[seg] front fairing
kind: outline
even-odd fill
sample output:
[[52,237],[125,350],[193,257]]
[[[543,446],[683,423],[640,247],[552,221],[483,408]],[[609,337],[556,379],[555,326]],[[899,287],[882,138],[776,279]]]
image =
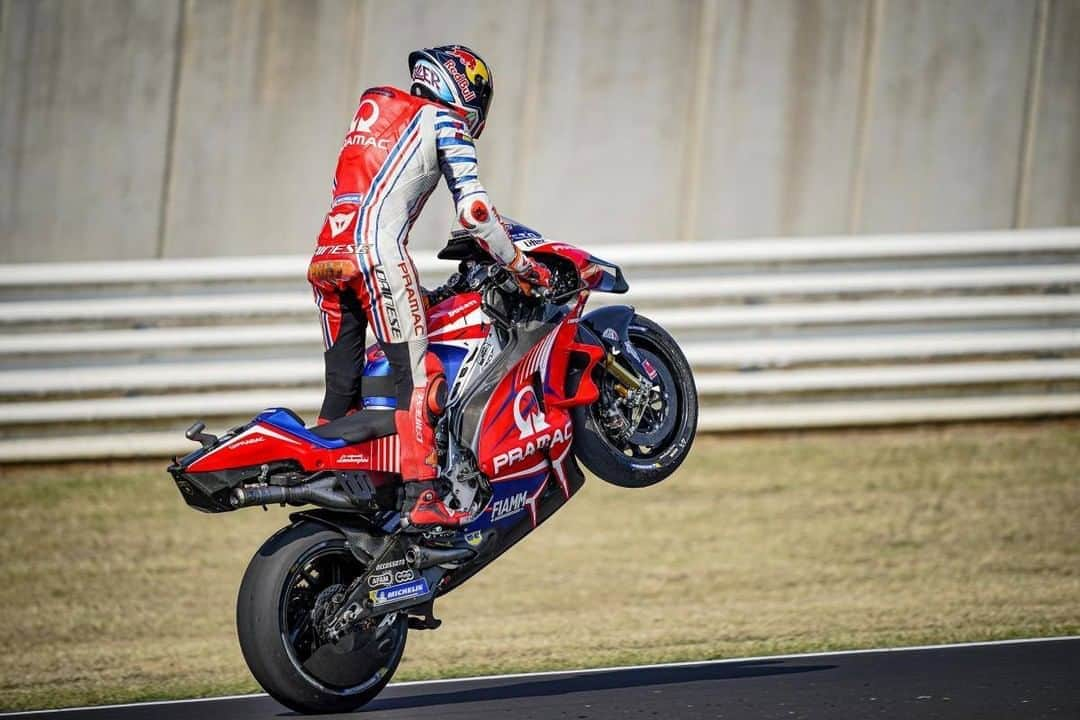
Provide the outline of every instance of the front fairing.
[[[619,266],[602,259],[578,247],[549,239],[537,231],[508,217],[502,217],[502,223],[512,241],[518,249],[543,261],[543,255],[559,257],[569,261],[573,264],[586,288],[593,291],[621,294],[627,292],[629,287]],[[485,258],[486,254],[467,231],[460,229],[452,233],[445,248],[439,254],[440,259],[463,260]]]
[[504,218],[504,224],[513,242],[522,251],[536,256],[553,255],[570,260],[575,266],[583,282],[590,290],[620,294],[628,291],[628,285],[619,267],[582,249],[566,243],[558,242],[545,237],[538,232],[512,219]]

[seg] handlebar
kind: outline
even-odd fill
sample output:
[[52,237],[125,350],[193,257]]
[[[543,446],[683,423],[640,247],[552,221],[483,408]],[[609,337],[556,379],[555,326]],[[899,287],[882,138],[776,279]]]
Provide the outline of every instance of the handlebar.
[[539,298],[549,298],[552,290],[546,287],[532,286],[527,294],[522,286],[510,271],[506,267],[496,263],[484,264],[476,263],[467,268],[463,268],[464,274],[456,272],[451,278],[447,285],[457,286],[460,291],[468,289],[476,290],[489,283],[494,286],[509,294],[521,294]]
[[501,265],[493,265],[488,275],[493,283],[508,293],[522,292],[522,289],[510,271]]

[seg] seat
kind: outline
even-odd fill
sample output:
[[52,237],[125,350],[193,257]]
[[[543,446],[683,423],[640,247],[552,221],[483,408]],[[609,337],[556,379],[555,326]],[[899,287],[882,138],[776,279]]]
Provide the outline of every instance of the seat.
[[396,434],[393,410],[383,410],[365,409],[323,425],[307,429],[312,434],[325,439],[340,439],[350,443],[356,443]]

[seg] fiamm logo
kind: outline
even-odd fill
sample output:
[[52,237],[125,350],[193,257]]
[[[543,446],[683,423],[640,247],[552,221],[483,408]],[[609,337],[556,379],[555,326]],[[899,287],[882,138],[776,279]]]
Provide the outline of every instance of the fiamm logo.
[[522,491],[506,498],[500,499],[495,501],[492,506],[492,522],[496,521],[513,515],[521,511],[525,507],[527,499],[527,491]]

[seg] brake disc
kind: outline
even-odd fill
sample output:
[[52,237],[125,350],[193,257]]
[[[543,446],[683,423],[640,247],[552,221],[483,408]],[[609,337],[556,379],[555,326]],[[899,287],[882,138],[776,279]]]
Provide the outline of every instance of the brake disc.
[[658,392],[653,392],[647,403],[646,411],[641,421],[628,438],[628,442],[633,445],[651,447],[658,445],[672,432],[676,423],[675,413],[671,412],[669,401],[675,387],[674,378],[664,362],[659,356],[644,348],[636,348],[639,353],[657,373],[657,377],[647,379],[650,383],[658,388]]

